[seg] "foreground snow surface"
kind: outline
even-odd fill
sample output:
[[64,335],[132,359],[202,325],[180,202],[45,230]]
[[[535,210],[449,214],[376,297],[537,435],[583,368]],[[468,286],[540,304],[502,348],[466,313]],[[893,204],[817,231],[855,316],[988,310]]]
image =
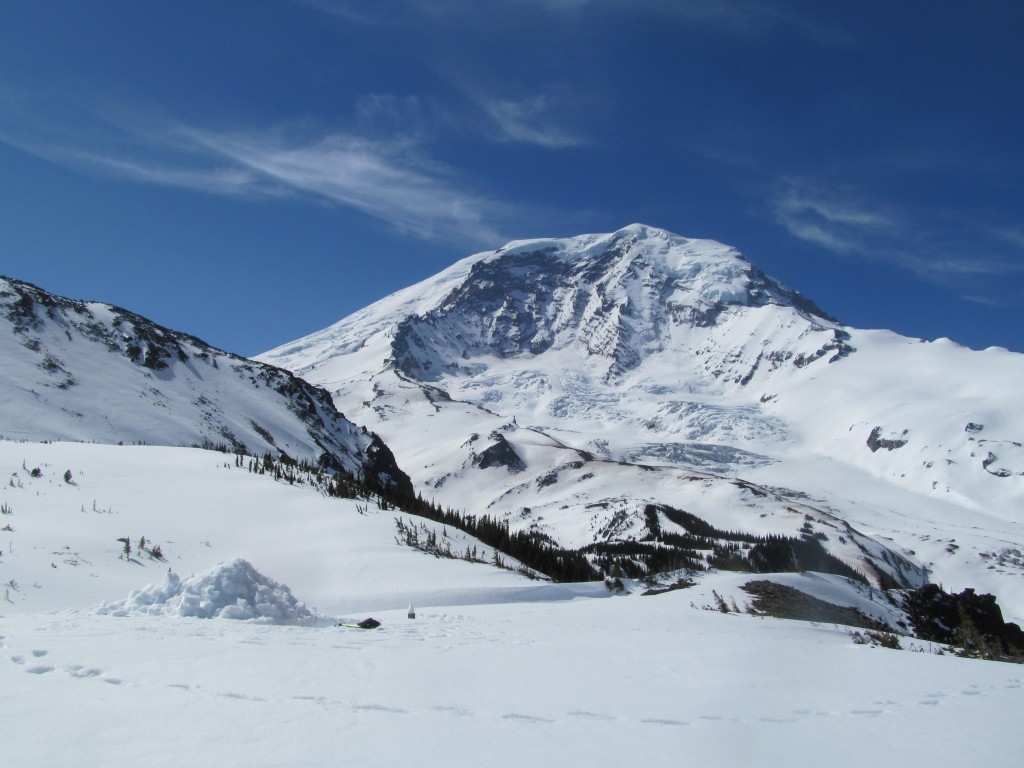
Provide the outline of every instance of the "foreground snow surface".
[[[142,760],[149,766],[395,766],[611,764],[657,766],[814,765],[859,766],[876,757],[928,765],[1015,764],[1024,742],[1019,726],[1022,667],[919,653],[855,645],[845,628],[712,612],[713,590],[744,605],[738,574],[709,574],[695,587],[656,596],[608,596],[601,585],[546,585],[485,565],[436,558],[396,545],[393,515],[247,472],[223,454],[188,449],[0,442],[3,477],[0,574],[0,766],[102,766]],[[779,579],[829,598],[837,585],[821,576],[792,574]],[[139,554],[123,559],[119,537],[162,547],[163,561]],[[335,624],[371,616],[383,622],[378,630],[346,629]],[[209,601],[210,612],[181,597],[192,593]],[[405,617],[409,601],[418,607],[415,621]]]
[[841,629],[693,610],[685,590],[663,596],[425,610],[412,622],[401,612],[377,613],[383,628],[370,631],[172,617],[124,618],[60,614],[7,616],[1,623],[0,687],[6,766],[111,765],[143,759],[150,766],[525,765],[821,765],[862,766],[873,754],[908,763],[1011,765],[1024,742],[1019,731],[1022,672],[1018,666],[856,646]]

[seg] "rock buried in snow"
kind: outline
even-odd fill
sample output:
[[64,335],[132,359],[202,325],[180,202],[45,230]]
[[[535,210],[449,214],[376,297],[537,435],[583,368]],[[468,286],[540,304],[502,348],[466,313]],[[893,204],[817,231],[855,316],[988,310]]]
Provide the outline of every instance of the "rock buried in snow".
[[169,569],[162,584],[152,584],[132,592],[125,600],[102,604],[94,612],[98,614],[121,616],[156,615],[173,615],[201,618],[220,618],[250,620],[276,624],[290,624],[307,623],[315,619],[314,613],[294,597],[288,587],[263,576],[247,560],[237,559],[226,563],[220,563],[205,573],[183,580]]

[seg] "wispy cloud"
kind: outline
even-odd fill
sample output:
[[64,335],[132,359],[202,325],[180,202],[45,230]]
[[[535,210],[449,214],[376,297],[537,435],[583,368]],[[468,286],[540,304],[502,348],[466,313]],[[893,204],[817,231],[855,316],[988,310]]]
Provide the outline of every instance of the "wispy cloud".
[[1024,249],[1024,231],[1019,229],[999,228],[993,231],[994,235],[1005,242],[1020,249]]
[[296,0],[299,4],[307,6],[347,21],[356,22],[364,24],[380,24],[387,19],[385,4],[358,2],[351,0]]
[[505,206],[495,201],[461,191],[452,182],[444,169],[417,155],[413,146],[372,141],[361,137],[337,133],[304,142],[286,142],[272,137],[193,130],[190,134],[198,144],[219,158],[230,160],[249,172],[274,181],[286,188],[350,207],[391,224],[406,232],[421,238],[454,241],[472,241],[478,244],[496,244],[504,240],[490,222],[502,216]]
[[559,149],[589,144],[586,139],[559,126],[556,114],[564,101],[545,93],[519,100],[490,97],[476,93],[471,95],[475,103],[487,116],[496,132],[495,137],[499,140],[534,145],[549,149]]
[[564,17],[573,22],[581,13],[658,17],[718,31],[746,36],[759,36],[785,31],[820,44],[847,44],[845,35],[806,11],[782,0],[629,0],[502,0],[394,0],[388,3],[367,4],[356,0],[296,0],[301,3],[344,20],[379,26],[405,23],[402,16],[409,14],[420,20],[476,26],[493,24],[496,17],[534,18],[542,12],[550,19]]
[[[976,240],[957,243],[943,236],[944,225],[922,212],[883,210],[880,203],[871,204],[848,188],[828,189],[803,179],[790,178],[780,184],[771,202],[773,218],[793,236],[844,257],[904,269],[930,282],[956,289],[964,299],[975,303],[1000,306],[1006,302],[998,296],[1005,292],[1004,279],[1024,274],[1024,264],[1013,258],[989,236],[979,229]],[[1005,241],[1024,247],[1024,236],[1015,230],[1001,230],[995,233]]]
[[60,165],[93,174],[120,178],[139,183],[179,188],[210,194],[258,199],[298,195],[351,208],[390,224],[417,238],[477,246],[497,246],[506,240],[497,227],[515,216],[514,206],[471,191],[454,170],[433,160],[415,135],[371,140],[358,133],[302,129],[216,131],[163,120],[121,108],[103,111],[75,109],[74,119],[47,120],[45,111],[27,111],[18,118],[0,121],[0,142]]
[[988,295],[964,294],[960,297],[966,301],[986,307],[996,309],[1006,309],[1015,306],[1019,306],[1019,301],[1009,301]]
[[867,209],[863,204],[820,189],[802,180],[789,179],[782,184],[772,200],[773,213],[776,220],[794,236],[840,253],[848,253],[863,250],[867,245],[867,240],[885,232],[891,232],[898,227],[891,216]]

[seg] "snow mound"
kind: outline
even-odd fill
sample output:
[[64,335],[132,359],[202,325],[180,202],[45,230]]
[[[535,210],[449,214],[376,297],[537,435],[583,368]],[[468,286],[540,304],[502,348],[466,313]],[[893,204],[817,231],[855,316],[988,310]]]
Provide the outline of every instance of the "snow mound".
[[172,615],[201,618],[217,618],[249,620],[272,624],[288,624],[311,623],[317,616],[293,596],[289,588],[262,575],[245,559],[236,559],[230,562],[220,563],[205,573],[183,580],[169,568],[162,584],[151,584],[133,592],[124,600],[113,603],[103,603],[93,613],[113,616]]

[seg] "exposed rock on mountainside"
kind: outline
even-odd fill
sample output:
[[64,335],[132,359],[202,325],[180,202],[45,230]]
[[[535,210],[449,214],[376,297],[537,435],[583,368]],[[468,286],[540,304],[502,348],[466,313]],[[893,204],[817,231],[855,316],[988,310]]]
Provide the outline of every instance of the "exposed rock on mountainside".
[[[828,552],[877,583],[920,585],[929,577],[958,588],[974,586],[1024,606],[1019,569],[980,557],[1024,542],[1020,511],[1024,504],[1024,414],[1017,404],[1024,377],[1024,357],[1001,350],[971,351],[944,340],[930,342],[846,327],[796,292],[773,280],[730,246],[634,224],[615,233],[513,242],[495,251],[476,254],[325,329],[260,356],[329,389],[339,409],[383,435],[424,496],[450,507],[507,521],[513,530],[532,531],[564,547],[617,546],[620,559],[638,558],[636,547],[649,532],[643,511],[651,504],[683,509],[725,531],[742,531],[752,536],[813,537]],[[709,550],[698,554],[706,563],[727,557]],[[686,533],[665,519],[663,536]]]
[[220,351],[191,336],[166,329],[135,314],[113,306],[58,297],[28,283],[0,277],[0,330],[6,323],[8,332],[0,334],[4,364],[0,372],[3,412],[0,434],[7,438],[218,447],[317,462],[326,467],[344,470],[369,481],[410,491],[411,485],[379,438],[345,419],[336,409],[328,393],[285,370]]

